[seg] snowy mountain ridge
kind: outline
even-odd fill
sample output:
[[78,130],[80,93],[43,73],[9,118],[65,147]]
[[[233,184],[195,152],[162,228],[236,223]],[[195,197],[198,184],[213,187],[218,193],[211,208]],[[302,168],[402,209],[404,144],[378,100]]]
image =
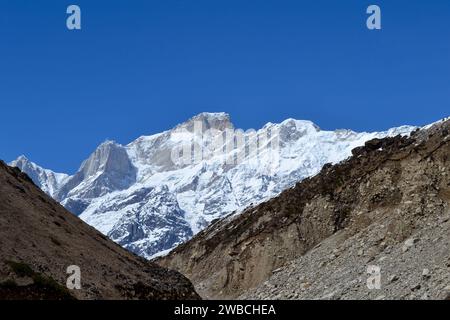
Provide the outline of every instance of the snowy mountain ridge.
[[235,129],[227,113],[202,113],[168,131],[149,136],[143,136],[125,146],[112,141],[103,142],[80,167],[74,175],[57,174],[42,168],[22,157],[10,163],[30,175],[35,183],[69,210],[126,248],[147,258],[168,250],[190,238],[214,220],[271,198],[305,178],[317,174],[324,164],[340,162],[351,155],[351,150],[374,138],[409,134],[416,127],[404,126],[382,132],[360,133],[349,130],[323,131],[311,121],[288,119],[278,124],[269,123],[256,131]]
[[69,177],[69,175],[61,173],[57,173],[47,169],[45,169],[36,164],[32,162],[23,155],[21,155],[15,160],[10,163],[11,166],[17,167],[28,174],[33,181],[46,193],[53,197],[54,197],[56,193]]

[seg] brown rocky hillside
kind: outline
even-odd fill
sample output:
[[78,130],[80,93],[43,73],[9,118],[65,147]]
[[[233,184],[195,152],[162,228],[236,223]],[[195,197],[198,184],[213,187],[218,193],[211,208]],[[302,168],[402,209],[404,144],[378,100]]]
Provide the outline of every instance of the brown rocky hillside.
[[[265,299],[270,298],[315,299],[444,299],[450,296],[450,121],[446,120],[414,133],[409,137],[398,137],[368,141],[364,147],[355,149],[351,158],[337,165],[326,165],[318,175],[305,180],[266,203],[248,209],[240,215],[223,219],[215,223],[191,240],[157,261],[160,265],[180,271],[191,279],[200,295],[206,298],[236,298]],[[367,266],[381,267],[381,289],[369,290],[367,286]]]
[[[0,299],[199,299],[192,285],[186,278],[177,272],[168,270],[129,253],[70,213],[34,185],[28,176],[0,161]],[[81,290],[70,290],[66,289],[67,269],[71,265],[78,265],[81,270]]]

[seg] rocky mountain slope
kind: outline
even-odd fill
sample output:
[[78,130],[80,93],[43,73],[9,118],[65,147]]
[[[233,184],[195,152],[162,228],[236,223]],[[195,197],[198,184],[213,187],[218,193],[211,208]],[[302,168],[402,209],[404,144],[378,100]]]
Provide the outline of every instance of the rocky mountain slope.
[[[408,133],[414,129],[408,126],[392,129],[386,132],[358,133],[348,130],[322,131],[313,122],[288,119],[279,124],[269,123],[257,131],[245,131],[235,129],[228,115],[223,113],[202,113],[168,131],[150,136],[143,136],[125,146],[109,141],[102,144],[80,167],[79,171],[71,176],[56,174],[41,168],[23,157],[11,163],[30,175],[35,183],[61,203],[70,211],[127,249],[147,258],[178,245],[189,239],[213,221],[228,214],[240,212],[251,205],[255,205],[273,197],[303,179],[318,173],[325,163],[336,163],[350,156],[352,149],[371,139]],[[200,156],[194,154],[191,161],[177,161],[177,151],[191,152],[191,144],[200,151]],[[250,150],[249,145],[257,145],[258,151]],[[245,142],[239,145],[239,139]]]
[[[0,161],[0,299],[195,299],[199,298],[190,282],[182,275],[174,271],[170,271],[128,252],[69,212],[33,184],[32,180],[18,169],[10,167]],[[66,272],[68,267],[74,265],[79,266],[81,273],[81,290],[67,290],[66,281],[69,276]]]
[[[240,298],[263,299],[270,298],[315,299],[444,299],[450,296],[450,119],[413,132],[409,138],[399,136],[372,140],[353,150],[353,156],[337,165],[325,165],[318,175],[306,179],[269,201],[248,209],[240,215],[227,217],[216,222],[186,243],[178,247],[167,256],[157,259],[158,264],[180,271],[191,279],[201,296],[211,298]],[[366,285],[372,275],[367,273],[368,269],[380,268],[381,288],[372,290]]]

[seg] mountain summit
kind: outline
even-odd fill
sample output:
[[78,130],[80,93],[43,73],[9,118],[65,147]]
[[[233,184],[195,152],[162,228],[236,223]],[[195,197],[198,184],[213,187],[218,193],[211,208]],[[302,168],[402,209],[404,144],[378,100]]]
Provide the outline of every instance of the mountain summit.
[[222,131],[226,129],[233,129],[234,125],[232,124],[230,115],[222,112],[218,113],[214,113],[204,112],[193,117],[187,121],[176,127],[177,128],[185,128],[190,131],[192,131],[195,122],[200,122],[204,131],[212,129],[220,130]]

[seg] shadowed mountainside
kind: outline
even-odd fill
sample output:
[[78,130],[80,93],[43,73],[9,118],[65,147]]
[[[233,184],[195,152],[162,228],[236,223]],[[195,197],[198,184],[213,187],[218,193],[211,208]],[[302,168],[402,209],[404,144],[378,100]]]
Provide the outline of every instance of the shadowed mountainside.
[[[177,272],[168,270],[126,251],[97,231],[69,212],[34,185],[31,179],[17,168],[13,168],[0,161],[0,299],[199,299],[192,285],[186,278]],[[78,265],[81,269],[81,290],[68,290],[65,285],[68,275],[66,271],[69,265]]]

